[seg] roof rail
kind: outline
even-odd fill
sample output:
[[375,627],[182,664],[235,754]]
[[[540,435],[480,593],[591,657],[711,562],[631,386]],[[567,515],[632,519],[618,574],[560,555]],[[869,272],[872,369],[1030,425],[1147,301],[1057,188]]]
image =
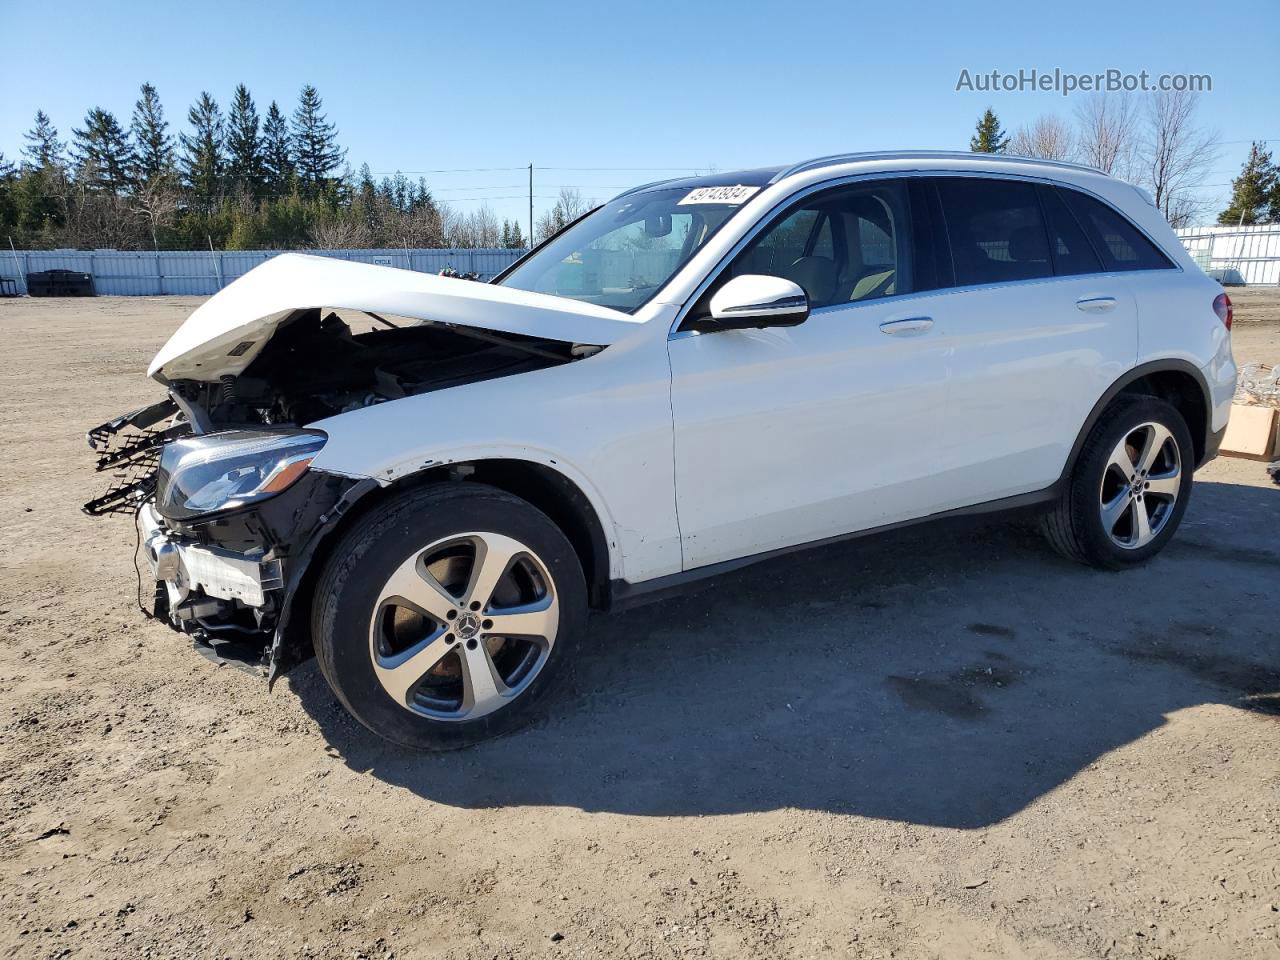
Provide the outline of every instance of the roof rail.
[[830,166],[860,161],[912,159],[932,160],[949,159],[987,159],[1041,166],[1048,166],[1102,173],[1097,167],[1063,161],[1029,158],[998,154],[977,153],[966,151],[919,150],[877,151],[838,154],[804,161],[783,169],[771,179],[771,184],[799,173]]

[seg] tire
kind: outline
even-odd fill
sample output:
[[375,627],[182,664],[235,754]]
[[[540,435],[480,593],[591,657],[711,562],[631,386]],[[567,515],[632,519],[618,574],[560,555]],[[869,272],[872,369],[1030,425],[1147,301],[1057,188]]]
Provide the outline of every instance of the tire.
[[426,751],[464,748],[522,726],[572,658],[587,614],[586,585],[580,560],[562,532],[547,516],[520,498],[475,482],[453,482],[410,490],[363,516],[335,547],[318,582],[312,614],[313,637],[320,669],[343,706],[370,731],[398,744]]
[[[1177,409],[1161,399],[1143,396],[1121,396],[1105,412],[1090,432],[1079,454],[1061,499],[1042,520],[1042,528],[1052,547],[1069,559],[1103,569],[1121,569],[1145,562],[1163,549],[1178,528],[1191,494],[1195,455],[1190,429]],[[1147,462],[1142,459],[1150,438],[1160,444]],[[1145,529],[1138,510],[1146,516]]]

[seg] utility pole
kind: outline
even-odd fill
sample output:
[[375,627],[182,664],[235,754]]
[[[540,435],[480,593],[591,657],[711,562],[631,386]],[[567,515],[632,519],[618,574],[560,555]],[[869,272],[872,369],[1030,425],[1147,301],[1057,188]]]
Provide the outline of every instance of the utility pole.
[[529,163],[529,222],[528,245],[531,250],[534,245],[534,237],[533,192],[533,164]]

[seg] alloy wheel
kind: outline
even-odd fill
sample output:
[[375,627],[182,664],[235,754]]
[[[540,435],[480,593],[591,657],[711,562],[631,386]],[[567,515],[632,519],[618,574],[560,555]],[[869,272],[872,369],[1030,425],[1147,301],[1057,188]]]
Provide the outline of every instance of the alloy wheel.
[[462,721],[478,719],[504,706],[527,689],[545,665],[553,647],[559,624],[559,603],[552,578],[543,562],[526,546],[513,538],[490,532],[470,532],[431,543],[406,558],[387,580],[376,600],[370,626],[370,654],[376,676],[385,691],[400,706],[435,720]]
[[1108,537],[1121,548],[1133,550],[1146,546],[1159,535],[1172,516],[1182,485],[1182,468],[1179,447],[1170,430],[1162,424],[1153,421],[1140,424],[1126,433],[1112,451],[1101,482],[1099,504],[1101,520]]

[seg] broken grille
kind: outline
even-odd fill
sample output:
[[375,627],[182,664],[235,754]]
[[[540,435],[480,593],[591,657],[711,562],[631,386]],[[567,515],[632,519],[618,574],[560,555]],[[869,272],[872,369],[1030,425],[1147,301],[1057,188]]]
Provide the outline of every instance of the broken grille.
[[103,494],[85,503],[82,508],[85,513],[94,516],[116,513],[134,513],[155,491],[161,451],[168,442],[191,433],[186,423],[160,428],[155,427],[178,411],[172,400],[166,400],[137,410],[91,429],[87,435],[89,445],[98,455],[94,469],[110,474],[112,483]]

